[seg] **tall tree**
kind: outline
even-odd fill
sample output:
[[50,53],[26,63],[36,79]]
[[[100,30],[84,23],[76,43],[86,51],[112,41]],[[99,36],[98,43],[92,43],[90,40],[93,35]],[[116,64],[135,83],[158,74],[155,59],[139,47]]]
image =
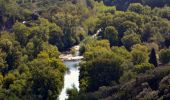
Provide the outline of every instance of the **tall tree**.
[[156,52],[154,48],[153,47],[149,56],[150,58],[149,59],[149,63],[153,64],[156,68],[158,66],[158,64],[156,56]]

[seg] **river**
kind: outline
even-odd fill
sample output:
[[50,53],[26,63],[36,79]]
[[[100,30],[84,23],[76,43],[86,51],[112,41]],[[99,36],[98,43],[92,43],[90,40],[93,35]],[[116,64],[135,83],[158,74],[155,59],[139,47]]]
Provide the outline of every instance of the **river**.
[[64,61],[64,63],[68,69],[69,70],[65,73],[64,78],[64,86],[62,90],[60,95],[59,96],[59,100],[64,100],[68,98],[67,93],[66,94],[67,89],[69,89],[73,87],[73,84],[79,91],[79,69],[78,65],[80,61],[83,57],[81,56],[79,56],[79,46],[74,46],[73,48],[75,49],[76,53],[75,55],[69,54],[71,53],[67,54],[63,54],[59,57]]
[[75,86],[79,91],[79,71],[78,67],[75,66],[80,62],[78,61],[64,61],[64,63],[67,67],[69,70],[65,75],[64,78],[64,88],[63,88],[61,93],[59,97],[59,100],[64,100],[68,98],[67,93],[66,92],[69,87],[70,90],[70,87],[71,89],[74,84]]
[[[72,87],[74,84],[75,86],[79,91],[79,73],[80,75],[79,67],[75,65],[78,65],[81,60],[82,58],[83,60],[83,56],[80,56],[79,51],[80,47],[81,46],[77,45],[72,47],[75,51],[76,52],[75,55],[70,54],[72,53],[62,54],[60,56],[60,60],[61,58],[64,62],[64,63],[68,69],[68,71],[69,72],[65,73],[64,78],[64,86],[59,96],[59,100],[64,100],[68,98],[67,93],[66,94],[67,89],[73,88]],[[90,37],[95,38],[96,38],[100,32],[102,30],[100,29],[98,30],[97,30],[96,34],[95,34]]]

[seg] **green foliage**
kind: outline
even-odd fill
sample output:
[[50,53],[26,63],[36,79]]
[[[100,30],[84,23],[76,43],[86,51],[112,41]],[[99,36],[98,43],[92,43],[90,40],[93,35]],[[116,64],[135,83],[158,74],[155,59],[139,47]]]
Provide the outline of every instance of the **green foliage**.
[[[88,75],[83,78],[88,77],[89,85],[88,83],[87,91],[92,91],[96,90],[101,86],[106,85],[110,85],[108,84],[112,81],[118,81],[119,78],[122,73],[122,70],[120,66],[122,62],[122,59],[114,54],[102,54],[98,55],[94,60],[89,61],[84,65],[82,65],[80,70],[86,70],[84,69],[88,68],[87,71]],[[84,74],[86,75],[85,72]],[[80,78],[81,80],[81,77]]]
[[76,87],[75,88],[74,84],[72,89],[68,89],[67,92],[69,98],[66,100],[75,100],[75,99],[78,95],[78,91]]
[[113,15],[116,10],[117,9],[113,6],[106,6],[101,2],[96,2],[94,8],[94,9],[98,10],[98,12],[102,13],[103,12],[108,13],[112,13]]
[[[99,50],[102,49],[103,49],[103,52],[105,49],[106,53],[108,51],[110,51],[110,44],[108,40],[104,40],[98,41],[96,39],[89,37],[87,37],[87,38],[83,40],[83,42],[79,45],[81,45],[80,50],[81,53],[90,52],[90,51],[94,52],[92,51],[101,52],[102,52],[102,50],[101,51]],[[85,55],[86,57],[86,54]]]
[[96,26],[98,19],[97,17],[90,16],[89,18],[84,21],[83,26],[85,30],[86,28],[86,32],[88,32],[88,34],[92,34],[95,33],[96,28],[97,24]]
[[[168,84],[170,83],[168,82],[169,78],[170,67],[168,66],[160,66],[162,67],[158,67],[152,70],[150,70],[146,73],[137,75],[134,79],[128,81],[115,86],[110,86],[106,87],[104,86],[102,87],[98,90],[94,92],[85,93],[80,95],[79,96],[78,98],[86,100],[90,100],[107,99],[116,99],[123,100],[124,98],[129,99],[165,99],[169,98],[168,96],[168,92],[165,91],[169,91]],[[159,93],[161,93],[161,96],[159,96]],[[129,73],[128,71],[127,73]]]
[[117,45],[118,43],[118,34],[117,30],[113,27],[112,26],[108,26],[107,28],[106,26],[104,33],[103,32],[102,36],[104,39],[108,39],[109,40],[111,45],[114,46],[112,45]]
[[166,64],[170,62],[170,49],[164,49],[160,51],[160,61],[164,64]]
[[137,65],[136,64],[135,69],[137,73],[144,73],[148,70],[150,70],[154,68],[154,65],[147,63],[143,63],[139,65]]
[[161,9],[156,9],[155,7],[155,10],[158,10],[158,16],[162,17],[163,18],[168,18],[166,19],[170,20],[169,10],[170,11],[168,6],[165,6],[165,7]]
[[129,5],[128,10],[136,13],[147,15],[151,13],[151,7],[147,6],[144,6],[139,3],[133,3]]
[[4,82],[3,87],[8,89],[11,84],[13,84],[14,80],[15,80],[15,76],[11,73],[10,73],[6,75],[4,79]]
[[124,36],[122,39],[122,42],[124,46],[128,49],[130,49],[133,45],[141,43],[140,37],[137,35],[132,33],[132,34]]
[[135,4],[130,4],[128,8],[129,11],[135,12],[141,14],[143,13],[143,9],[144,10],[142,5],[138,3],[133,3]]
[[30,69],[32,76],[32,92],[34,96],[38,99],[43,99],[41,98],[48,99],[53,99],[57,98],[61,90],[62,89],[58,87],[62,87],[63,83],[63,76],[66,69],[62,62],[58,59],[58,53],[57,49],[53,49],[53,46],[48,45],[50,46],[47,48],[39,54],[37,59],[34,59],[29,65],[31,69]]
[[[88,99],[89,100],[108,99],[155,99],[153,100],[160,98],[165,99],[169,98],[169,88],[168,88],[169,71],[168,65],[170,57],[170,51],[168,48],[170,45],[170,29],[169,0],[113,0],[115,1],[106,0],[103,3],[116,6],[107,6],[97,0],[0,0],[0,99],[10,100],[38,100],[57,99],[63,86],[63,78],[66,69],[63,63],[59,58],[60,52],[80,43],[80,51],[84,58],[81,62],[80,67],[80,94],[74,87],[73,90],[68,90],[69,98],[71,100],[79,99],[79,95],[83,96],[80,100]],[[89,37],[86,35],[92,35],[97,32],[100,32],[94,37]],[[153,67],[160,66],[160,64],[167,65],[168,67],[164,66],[155,68]],[[160,53],[158,61],[156,52]],[[86,94],[88,92],[97,91],[98,92]],[[115,9],[120,9],[126,11],[120,11]],[[75,53],[73,49],[71,53]]]
[[131,59],[132,57],[131,53],[129,52],[128,51],[125,47],[118,47],[114,46],[111,48],[114,53],[127,60]]
[[129,70],[130,71],[125,71],[121,77],[120,76],[119,82],[122,83],[128,82],[130,80],[135,78],[136,77],[136,73]]
[[15,33],[16,39],[20,44],[22,47],[26,46],[26,45],[28,41],[28,37],[30,34],[30,30],[29,32],[30,29],[23,24],[22,24],[18,22],[17,21],[13,27],[13,29],[16,34]]
[[143,3],[150,6],[155,7],[161,7],[165,5],[169,5],[170,4],[169,0],[162,0],[164,1],[156,0],[142,0]]
[[23,99],[27,100],[34,99],[57,99],[59,95],[63,85],[63,77],[66,70],[66,69],[63,63],[59,58],[60,53],[59,52],[57,47],[48,43],[50,35],[51,34],[56,32],[61,33],[61,28],[54,23],[49,22],[47,19],[41,18],[35,21],[30,21],[29,23],[25,24],[21,23],[17,21],[13,26],[11,32],[1,32],[0,41],[0,74],[1,72],[0,81],[1,98],[6,99],[14,99],[18,100]]
[[135,64],[139,64],[143,63],[147,61],[145,57],[146,57],[145,53],[144,55],[142,51],[132,51],[132,58],[133,56],[132,60],[134,63]]

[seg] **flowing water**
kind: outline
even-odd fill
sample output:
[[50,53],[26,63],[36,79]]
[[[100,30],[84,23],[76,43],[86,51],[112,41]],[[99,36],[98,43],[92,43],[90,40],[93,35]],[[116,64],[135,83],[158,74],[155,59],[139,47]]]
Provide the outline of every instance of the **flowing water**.
[[[83,57],[79,56],[79,46],[75,46],[72,48],[75,48],[76,52],[75,56],[71,54],[60,55],[62,56],[59,58],[62,58],[64,62],[64,63],[68,69],[67,73],[65,73],[64,78],[64,88],[62,90],[60,95],[59,96],[59,100],[64,100],[68,98],[66,91],[67,93],[67,89],[71,89],[73,86],[74,85],[79,91],[79,69],[78,65],[80,61],[80,59]],[[74,59],[75,57],[76,59],[76,60]]]
[[59,97],[59,100],[64,100],[68,98],[67,93],[66,92],[69,87],[70,90],[70,87],[71,89],[74,84],[75,86],[79,91],[79,71],[78,67],[75,66],[80,62],[78,61],[64,61],[64,62],[67,67],[68,69],[69,67],[69,71],[65,74],[64,79],[64,88],[63,88],[61,93]]

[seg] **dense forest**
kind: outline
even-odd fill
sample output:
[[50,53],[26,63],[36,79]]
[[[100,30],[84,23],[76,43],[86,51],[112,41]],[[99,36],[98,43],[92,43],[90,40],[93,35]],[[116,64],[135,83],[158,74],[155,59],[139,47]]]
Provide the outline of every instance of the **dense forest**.
[[[67,69],[62,60],[59,58],[60,54],[75,45],[80,44],[80,51],[84,58],[79,64],[80,74],[79,78],[80,84],[80,92],[75,88],[68,90],[68,100],[133,100],[170,100],[170,26],[170,0],[0,0],[0,100],[57,100],[64,84],[64,74],[67,70]],[[90,37],[94,34],[99,31],[96,37]]]

